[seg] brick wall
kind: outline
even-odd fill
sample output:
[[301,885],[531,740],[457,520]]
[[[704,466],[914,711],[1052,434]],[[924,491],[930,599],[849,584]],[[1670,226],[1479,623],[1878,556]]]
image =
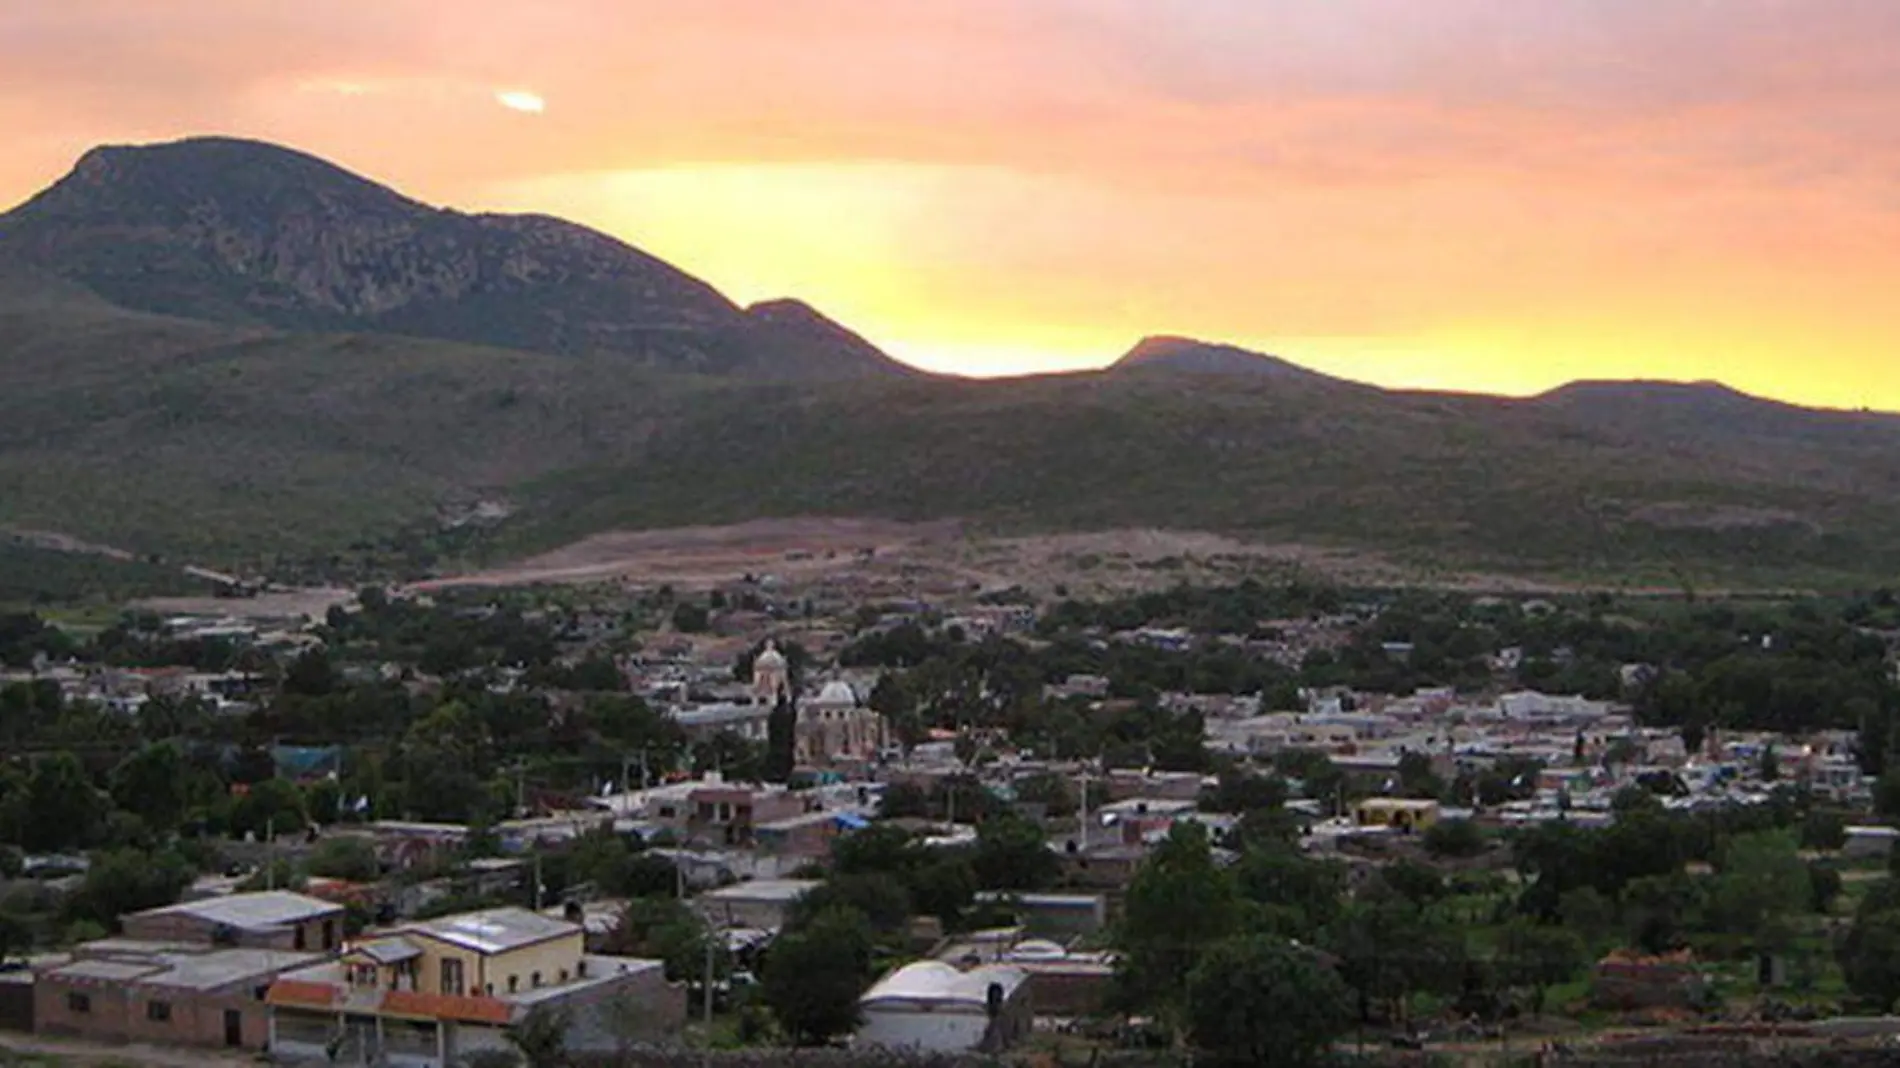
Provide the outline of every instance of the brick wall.
[[[218,1047],[226,1047],[225,1012],[237,1012],[242,1048],[260,1050],[268,1043],[268,1010],[249,987],[218,992],[171,988],[150,984],[116,984],[70,981],[44,975],[34,985],[35,1031],[44,1034],[85,1038],[99,1041]],[[87,1011],[76,1011],[73,997],[85,998]],[[151,1004],[155,1002],[163,1006],[155,1020]]]

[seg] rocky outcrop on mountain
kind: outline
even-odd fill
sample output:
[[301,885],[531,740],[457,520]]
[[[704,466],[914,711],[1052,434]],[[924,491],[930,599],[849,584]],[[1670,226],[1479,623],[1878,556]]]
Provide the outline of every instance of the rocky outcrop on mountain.
[[86,154],[67,177],[0,219],[0,256],[76,281],[117,304],[137,310],[295,330],[358,330],[416,335],[569,355],[619,358],[632,365],[675,371],[830,378],[908,371],[843,328],[817,332],[802,318],[782,328],[740,309],[708,284],[605,234],[548,216],[469,214],[428,206],[314,157],[273,145],[224,138],[202,138],[154,146],[98,148]]

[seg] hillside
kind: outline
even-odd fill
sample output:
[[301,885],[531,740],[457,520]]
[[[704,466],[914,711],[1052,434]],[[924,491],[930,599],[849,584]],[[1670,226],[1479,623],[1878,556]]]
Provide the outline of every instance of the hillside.
[[1900,564],[1900,417],[1801,409],[1702,384],[1582,383],[1531,400],[1381,391],[1230,346],[1151,337],[1109,371],[986,382],[901,374],[868,342],[802,303],[775,300],[741,310],[698,282],[611,240],[553,220],[476,218],[424,207],[306,156],[241,142],[91,153],[67,180],[0,221],[0,530],[54,532],[174,561],[328,574],[525,553],[601,530],[807,515],[965,520],[974,530],[1196,529],[1384,553],[1431,564],[1597,579],[1718,576],[1726,581],[1883,582]]
[[134,310],[285,330],[370,331],[611,360],[623,367],[774,377],[837,378],[914,373],[847,331],[815,329],[816,313],[782,318],[746,313],[699,279],[603,234],[545,216],[471,215],[427,206],[314,157],[272,145],[223,138],[201,138],[160,145],[98,148],[86,154],[66,177],[0,219],[0,257],[80,283],[112,302]]
[[1321,380],[1326,376],[1283,359],[1234,346],[1172,336],[1157,335],[1143,338],[1111,366],[1110,371],[1163,371],[1183,373],[1258,376],[1306,380]]

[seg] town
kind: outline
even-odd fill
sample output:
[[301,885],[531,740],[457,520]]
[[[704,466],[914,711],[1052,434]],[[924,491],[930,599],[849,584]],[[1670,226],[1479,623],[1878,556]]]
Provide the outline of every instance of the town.
[[1832,598],[1438,592],[1271,578],[1103,594],[905,580],[896,568],[880,584],[748,574],[692,588],[618,581],[509,588],[367,587],[300,615],[237,596],[212,613],[138,609],[92,624],[21,611],[0,621],[0,1039],[262,1053],[281,1063],[553,1065],[579,1053],[821,1046],[1031,1057],[1079,1065],[1107,1051],[1196,1049],[1223,1063],[1298,1063],[1331,1051],[1449,1051],[1501,1059],[1606,1048],[1720,1050],[1760,1043],[1889,1041],[1900,971],[1900,883],[1887,878],[1900,808],[1900,764],[1888,769],[1899,702],[1900,600],[1886,590]]

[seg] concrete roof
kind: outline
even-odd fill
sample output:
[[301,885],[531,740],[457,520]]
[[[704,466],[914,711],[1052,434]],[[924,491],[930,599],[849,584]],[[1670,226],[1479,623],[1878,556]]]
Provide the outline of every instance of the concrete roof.
[[409,926],[408,930],[426,935],[485,954],[494,954],[581,932],[581,926],[564,920],[546,917],[523,908],[505,907],[444,917]]
[[699,896],[703,899],[717,901],[768,901],[791,902],[802,897],[820,884],[818,880],[784,879],[757,879],[738,883],[710,891]]
[[137,963],[119,960],[101,959],[76,960],[52,970],[46,974],[61,979],[87,979],[121,983],[129,982],[161,969],[162,965],[153,962]]
[[417,957],[422,952],[412,943],[399,937],[381,939],[364,943],[353,948],[351,952],[361,954],[380,964],[391,964]]
[[178,915],[187,915],[212,923],[223,924],[243,930],[258,930],[285,926],[312,919],[341,914],[344,910],[341,905],[289,891],[264,891],[182,903],[134,914],[140,917]]
[[992,964],[962,971],[940,961],[926,960],[905,965],[886,975],[861,996],[860,1005],[889,1001],[903,1001],[982,1008],[986,1005],[990,984],[1000,984],[1007,999],[1027,978],[1027,973],[1019,967]]
[[136,943],[116,939],[107,951],[112,955],[83,957],[41,972],[51,978],[138,984],[192,990],[211,990],[242,983],[261,982],[289,969],[304,967],[323,958],[320,954],[239,948],[207,950],[201,947],[181,948],[162,943],[149,943],[141,950]]

